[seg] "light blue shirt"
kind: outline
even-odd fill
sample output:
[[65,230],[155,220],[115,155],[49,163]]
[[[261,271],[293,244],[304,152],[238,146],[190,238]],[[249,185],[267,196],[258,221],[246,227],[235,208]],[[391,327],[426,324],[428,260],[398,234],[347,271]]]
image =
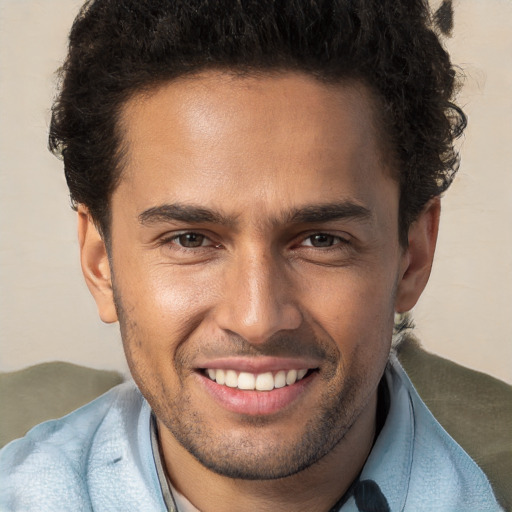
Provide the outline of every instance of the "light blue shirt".
[[[148,511],[166,511],[151,445],[150,425],[151,409],[132,381],[114,388],[91,403],[60,419],[46,422],[35,427],[23,438],[12,442],[0,451],[0,511]],[[390,393],[390,406],[387,418],[360,476],[360,481],[370,481],[383,496],[391,511],[482,512],[501,511],[485,474],[462,448],[451,438],[435,419],[420,398],[395,357],[391,356],[385,376]],[[352,495],[339,510],[344,512],[359,511],[355,499]]]

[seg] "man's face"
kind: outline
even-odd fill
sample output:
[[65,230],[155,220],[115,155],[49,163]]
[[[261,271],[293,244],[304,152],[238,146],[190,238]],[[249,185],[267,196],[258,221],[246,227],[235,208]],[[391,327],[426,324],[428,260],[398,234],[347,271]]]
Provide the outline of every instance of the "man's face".
[[311,465],[336,446],[359,417],[375,404],[375,393],[389,354],[396,294],[404,269],[404,254],[398,243],[398,184],[392,179],[378,142],[370,94],[361,84],[326,85],[298,73],[239,78],[213,72],[173,82],[150,94],[135,97],[126,104],[121,124],[127,151],[123,176],[112,198],[111,253],[114,290],[126,355],[134,378],[159,419],[162,437],[176,440],[206,466],[219,473],[240,478],[272,478],[286,476]]

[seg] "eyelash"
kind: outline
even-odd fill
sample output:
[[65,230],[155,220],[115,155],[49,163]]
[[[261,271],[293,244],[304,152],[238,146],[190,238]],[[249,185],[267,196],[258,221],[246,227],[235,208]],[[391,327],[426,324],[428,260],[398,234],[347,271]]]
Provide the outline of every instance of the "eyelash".
[[[311,241],[311,245],[306,245],[306,247],[311,247],[315,249],[321,249],[326,250],[339,248],[340,245],[343,246],[350,244],[350,240],[346,238],[326,232],[318,232],[311,234],[301,240],[303,244],[307,240]],[[331,240],[331,245],[323,246],[317,246],[313,245],[312,240],[315,237],[323,237]]]
[[[165,238],[161,240],[160,245],[164,246],[167,245],[172,245],[178,248],[178,250],[182,250],[187,251],[201,249],[210,248],[208,247],[220,248],[222,244],[216,244],[206,235],[193,231],[188,231],[184,232],[181,232]],[[205,246],[206,245],[200,245],[193,247],[187,247],[178,243],[180,238],[188,235],[192,235],[203,238],[202,242],[208,240],[212,243]]]
[[[208,236],[198,232],[192,231],[187,231],[171,235],[161,240],[160,245],[174,245],[178,250],[187,251],[209,248],[213,247],[217,249],[222,247],[221,243],[215,244]],[[315,232],[301,237],[298,244],[294,244],[294,248],[299,247],[310,247],[313,249],[320,249],[324,251],[339,249],[339,246],[345,246],[351,243],[349,239],[326,232]],[[187,247],[179,243],[179,238],[192,235],[202,238],[201,245],[190,247]],[[314,237],[323,237],[331,239],[331,245],[321,246],[315,246],[311,240]],[[211,243],[207,245],[202,245],[205,240],[209,240]],[[311,243],[307,245],[303,245],[309,239]]]

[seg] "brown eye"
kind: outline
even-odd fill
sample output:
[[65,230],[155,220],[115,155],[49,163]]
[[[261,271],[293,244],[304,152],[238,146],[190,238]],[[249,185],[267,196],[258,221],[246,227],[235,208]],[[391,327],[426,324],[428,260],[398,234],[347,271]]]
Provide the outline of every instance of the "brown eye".
[[201,247],[204,243],[205,239],[205,236],[200,234],[194,233],[185,233],[180,235],[176,239],[177,241],[182,247],[191,248]]
[[320,233],[320,234],[313,235],[309,237],[310,242],[313,247],[331,247],[339,238],[332,235]]

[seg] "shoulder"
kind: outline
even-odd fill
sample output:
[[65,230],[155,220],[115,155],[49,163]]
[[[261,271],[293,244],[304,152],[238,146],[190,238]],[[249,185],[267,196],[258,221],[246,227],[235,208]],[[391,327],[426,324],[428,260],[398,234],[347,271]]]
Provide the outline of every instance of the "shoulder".
[[512,486],[509,481],[512,470],[512,436],[510,428],[512,421],[512,386],[480,372],[469,369],[424,350],[414,338],[406,338],[397,349],[398,357],[419,396],[442,427],[483,471],[489,480],[499,501],[507,508],[512,508]]
[[60,419],[45,422],[35,427],[24,437],[10,443],[0,451],[0,504],[2,509],[15,510],[36,509],[35,504],[50,503],[54,510],[63,509],[86,509],[91,507],[88,489],[90,474],[97,462],[98,454],[104,456],[115,451],[116,443],[112,441],[114,435],[122,432],[122,424],[126,416],[137,414],[142,405],[142,397],[133,384],[127,382],[112,389],[94,401]]

